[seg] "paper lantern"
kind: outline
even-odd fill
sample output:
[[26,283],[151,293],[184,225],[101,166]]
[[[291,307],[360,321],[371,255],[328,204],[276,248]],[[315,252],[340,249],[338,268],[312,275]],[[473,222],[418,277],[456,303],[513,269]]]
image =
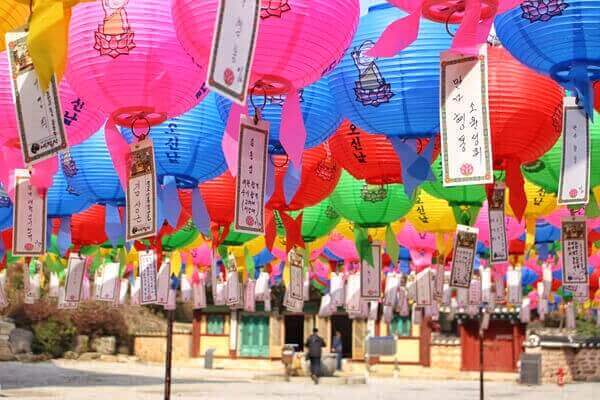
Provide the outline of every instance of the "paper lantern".
[[[560,170],[563,149],[563,145],[562,137],[559,138],[555,145],[547,152],[538,159],[522,166],[523,173],[528,180],[537,185],[552,193],[557,193],[559,184]],[[590,170],[590,190],[600,185],[600,120],[600,114],[595,112],[596,116],[595,122],[590,124],[590,155],[591,159]]]
[[[351,221],[342,218],[335,228],[334,232],[330,235],[341,235],[347,239],[353,240],[355,237],[355,223]],[[374,241],[378,241],[383,242],[386,240],[386,236],[387,226],[383,226],[381,227],[372,227],[367,229],[368,234],[372,239]],[[398,234],[404,226],[404,221],[401,219],[396,221],[389,224],[393,233]]]
[[[150,136],[153,142],[158,180],[162,183],[165,176],[174,176],[179,188],[195,188],[199,183],[213,178],[221,174],[226,168],[224,157],[220,145],[225,125],[217,110],[216,94],[210,94],[196,107],[182,115],[169,120],[151,129]],[[120,130],[129,143],[136,140],[130,128]]]
[[6,32],[13,31],[25,24],[30,14],[29,5],[24,2],[23,3],[9,2],[3,2],[0,5],[0,37],[4,39]]
[[[591,114],[593,102],[592,82],[600,79],[600,31],[597,27],[600,23],[600,4],[595,0],[574,0],[536,1],[524,0],[518,7],[498,16],[495,21],[495,30],[504,47],[526,66],[550,76],[555,80],[567,88],[576,90],[588,113]],[[537,96],[537,100],[541,100],[546,96]]]
[[432,257],[437,248],[436,243],[436,238],[433,233],[421,232],[417,231],[410,223],[407,223],[397,236],[398,243],[409,250],[413,265],[418,269],[431,265],[432,261]]
[[[488,203],[486,201],[480,211],[474,226],[479,229],[478,238],[486,247],[490,247],[490,235],[489,214]],[[525,224],[512,217],[504,216],[505,224],[506,239],[509,242],[519,237],[525,231]]]
[[53,183],[47,192],[47,214],[49,218],[57,218],[69,216],[81,212],[90,206],[91,202],[86,193],[79,193],[70,185],[65,176],[62,163],[59,163],[59,169],[53,178]]
[[176,37],[171,14],[170,2],[160,0],[114,1],[98,1],[83,3],[74,8],[69,30],[69,57],[66,76],[76,91],[106,113],[112,116],[117,124],[129,127],[141,112],[151,126],[188,111],[208,93],[202,82],[205,78],[204,64],[197,64],[181,47]]
[[[307,135],[303,148],[308,149],[316,146],[324,141],[332,135],[341,122],[341,116],[338,111],[335,100],[330,92],[326,77],[304,88],[299,90],[300,107]],[[283,105],[286,99],[286,95],[263,95],[262,90],[256,90],[252,100],[256,106],[261,107],[264,101],[265,105],[261,112],[261,118],[269,122],[269,154],[280,154],[284,151],[280,139],[281,121]],[[231,105],[230,101],[222,97],[218,97],[217,102],[222,121],[227,121]],[[249,111],[250,115],[254,115],[254,110],[250,107]]]
[[[356,179],[362,179],[371,184],[403,183],[401,162],[394,148],[385,135],[367,133],[348,121],[344,121],[333,136],[329,140],[330,149],[337,162]],[[416,149],[418,153],[422,154],[430,139],[416,139]],[[439,153],[439,135],[433,152],[432,159],[436,159]]]
[[109,153],[107,147],[103,128],[84,142],[70,149],[70,157],[65,157],[62,159],[63,169],[71,185],[76,192],[87,195],[92,202],[100,204],[108,204],[117,206],[121,206],[125,204],[125,194],[122,189],[119,179],[116,173]]
[[234,221],[235,203],[235,195],[236,185],[235,180],[229,172],[224,172],[222,175],[202,183],[198,186],[205,204],[211,221],[222,227],[228,226]]
[[180,249],[192,243],[200,234],[191,221],[183,227],[172,233],[162,237],[162,247],[163,251],[172,251]]
[[404,187],[400,184],[378,185],[369,185],[363,181],[354,179],[349,173],[343,171],[339,182],[330,198],[333,206],[338,213],[343,217],[358,224],[359,226],[368,228],[373,227],[382,227],[398,219],[406,214],[410,209],[412,205],[410,200],[404,192]]
[[228,234],[225,239],[221,244],[225,246],[241,246],[252,239],[256,238],[256,235],[249,234],[245,233],[235,232],[231,226]]
[[[301,211],[303,215],[302,219],[301,234],[305,243],[309,243],[329,234],[336,226],[340,220],[340,216],[331,203],[330,199],[326,199],[321,202],[313,206],[305,208]],[[285,236],[285,228],[280,218],[276,218],[277,232],[279,236]],[[290,214],[295,220],[299,212],[291,212]]]
[[12,202],[10,198],[1,185],[0,186],[0,232],[12,226],[13,218],[13,209]]
[[455,232],[456,228],[456,223],[453,211],[446,200],[437,198],[428,194],[424,189],[417,192],[411,209],[406,215],[406,220],[419,232],[431,232],[436,233]]
[[388,4],[372,6],[367,15],[361,17],[356,34],[343,59],[330,76],[330,87],[337,101],[342,115],[360,128],[368,132],[408,138],[433,136],[439,132],[439,53],[449,47],[451,39],[443,25],[427,21],[422,21],[418,39],[398,55],[388,58],[375,58],[366,55],[387,25],[406,14]]
[[275,170],[275,181],[274,192],[265,206],[274,210],[285,211],[299,210],[303,208],[315,205],[325,199],[334,189],[340,176],[341,167],[334,160],[326,143],[305,151],[303,155],[302,170],[300,174],[300,181],[294,194],[289,201],[286,201],[285,188],[286,175],[290,166],[287,156],[281,155],[272,155],[270,161],[273,165]]
[[73,215],[71,219],[71,242],[76,247],[90,245],[99,245],[105,243],[108,239],[104,229],[105,213],[105,207],[100,205],[94,205],[83,212]]
[[448,187],[444,187],[442,183],[443,176],[442,172],[441,156],[432,164],[432,170],[436,178],[435,182],[426,182],[421,186],[424,191],[437,198],[446,200],[454,212],[455,218],[457,223],[470,225],[474,223],[478,213],[486,197],[486,193],[484,187],[480,185],[472,185]]
[[[285,0],[281,1],[261,0],[261,18],[253,61],[250,86],[258,80],[278,85],[272,92],[287,93],[288,89],[281,91],[282,86],[286,87],[301,88],[320,79],[343,54],[355,31],[359,14],[359,5],[357,0],[333,0],[316,2],[305,0]],[[184,47],[201,63],[207,64],[210,53],[218,0],[208,0],[201,2],[193,0],[173,0],[173,22],[179,38]]]

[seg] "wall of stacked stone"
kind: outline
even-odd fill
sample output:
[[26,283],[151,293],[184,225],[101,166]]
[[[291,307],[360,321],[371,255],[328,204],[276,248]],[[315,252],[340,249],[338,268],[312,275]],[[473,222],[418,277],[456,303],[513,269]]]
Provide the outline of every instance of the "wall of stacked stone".
[[526,348],[526,353],[536,353],[542,355],[542,379],[543,383],[556,383],[558,371],[561,367],[563,371],[565,383],[576,381],[595,381],[600,382],[600,348],[543,347],[535,347],[533,348]]
[[432,335],[432,339],[430,351],[431,368],[437,368],[458,371],[461,369],[462,355],[460,342],[460,338],[451,336],[446,336],[434,333]]

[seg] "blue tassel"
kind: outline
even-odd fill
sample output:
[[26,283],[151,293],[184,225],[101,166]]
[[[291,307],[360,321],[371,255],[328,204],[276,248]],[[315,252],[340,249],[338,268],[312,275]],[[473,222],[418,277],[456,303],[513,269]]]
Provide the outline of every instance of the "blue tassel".
[[125,229],[124,225],[121,220],[118,208],[119,207],[109,204],[106,205],[105,226],[105,232],[112,246],[115,247],[117,246],[120,240],[124,238]]
[[206,206],[198,188],[196,186],[192,191],[192,218],[196,228],[206,236],[209,236],[210,232],[210,218]]
[[292,162],[289,162],[287,168],[283,183],[284,195],[286,204],[290,204],[296,194],[300,184],[301,178],[301,170],[296,168]]
[[417,187],[426,180],[434,181],[435,179],[430,165],[436,138],[431,138],[422,155],[419,155],[416,150],[416,141],[412,140],[405,140],[398,137],[387,137],[392,145],[401,163],[402,169],[402,175],[405,191],[408,196],[412,198],[414,192]]
[[179,198],[175,177],[167,175],[163,179],[162,196],[163,210],[165,218],[171,227],[176,228],[182,208]]
[[268,159],[266,169],[266,177],[265,196],[265,200],[264,198],[265,203],[269,201],[273,194],[275,189],[275,168],[272,162]]
[[593,84],[588,74],[586,66],[581,65],[575,65],[571,70],[569,74],[571,84],[577,94],[579,104],[583,107],[587,114],[589,119],[593,122],[594,111],[593,107],[594,101],[594,95]]
[[67,251],[72,244],[71,237],[71,216],[60,217],[60,226],[59,231],[57,237],[57,244],[59,251],[60,255],[64,257]]

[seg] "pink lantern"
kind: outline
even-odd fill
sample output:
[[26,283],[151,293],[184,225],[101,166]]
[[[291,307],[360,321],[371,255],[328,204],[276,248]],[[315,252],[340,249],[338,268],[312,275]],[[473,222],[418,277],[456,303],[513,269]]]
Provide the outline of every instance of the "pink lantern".
[[[572,212],[569,208],[565,207],[560,207],[550,214],[544,217],[547,222],[556,227],[560,228],[562,224],[562,219],[571,216],[575,216],[584,217],[584,210],[582,209]],[[600,226],[600,218],[596,217],[597,218],[587,218],[586,221],[588,229],[594,229]]]
[[397,234],[397,240],[400,244],[408,249],[410,253],[412,264],[419,270],[428,266],[431,265],[433,254],[436,250],[436,241],[434,233],[418,232],[411,224],[406,223],[401,231]]
[[[360,10],[358,0],[262,0],[260,21],[250,80],[250,87],[260,87],[259,94],[264,93],[269,96],[286,95],[282,116],[280,140],[291,160],[299,167],[306,134],[301,114],[297,90],[315,82],[332,69],[342,57],[356,30]],[[182,45],[200,64],[208,64],[219,0],[173,0],[172,5],[174,25]],[[226,157],[230,170],[234,173],[237,160],[235,143],[237,139],[237,120],[242,108],[234,105],[230,114],[230,120],[223,144]]]
[[118,125],[130,127],[139,117],[152,126],[190,110],[205,96],[203,64],[198,65],[181,47],[175,35],[169,2],[162,0],[103,0],[79,4],[74,8],[70,24],[69,47],[69,57],[66,75],[76,91],[113,118]]
[[420,16],[445,25],[461,23],[454,36],[451,48],[456,53],[476,54],[480,45],[486,42],[495,16],[517,6],[521,0],[388,0],[393,5],[409,13],[409,15],[395,21],[386,28],[368,55],[375,57],[392,57],[415,41],[418,35]]
[[[488,205],[486,200],[483,205],[476,221],[475,226],[479,229],[478,238],[479,241],[483,242],[486,247],[490,247],[490,229],[489,222]],[[525,230],[525,224],[523,221],[519,222],[516,218],[505,215],[505,221],[507,240],[509,242],[519,237]]]
[[333,254],[342,259],[346,262],[358,261],[359,257],[357,252],[355,243],[348,239],[346,239],[341,236],[332,235],[332,238],[326,243],[325,247],[330,250]]

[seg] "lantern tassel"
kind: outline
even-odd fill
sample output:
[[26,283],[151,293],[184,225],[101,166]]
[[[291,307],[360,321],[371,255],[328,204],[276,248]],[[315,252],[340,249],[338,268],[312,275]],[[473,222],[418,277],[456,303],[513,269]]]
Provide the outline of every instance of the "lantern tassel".
[[171,227],[176,228],[180,217],[182,207],[179,198],[175,176],[166,175],[163,179],[163,186],[161,190],[161,194],[163,197],[163,209],[165,218]]
[[435,144],[435,140],[431,138],[422,155],[417,153],[415,140],[405,140],[398,137],[389,137],[388,139],[392,145],[400,161],[402,166],[401,170],[404,187],[407,196],[412,197],[416,188],[425,181],[436,181],[430,165]]
[[59,231],[57,237],[57,244],[60,254],[64,257],[72,242],[71,233],[71,216],[60,217],[60,226]]
[[370,266],[374,265],[373,255],[370,241],[369,241],[367,229],[359,226],[355,226],[354,234],[355,244],[359,257],[361,261],[366,261]]
[[53,177],[58,170],[58,164],[57,157],[51,157],[51,158],[37,162],[32,168],[32,172],[30,181],[31,185],[35,187],[40,191],[44,192],[52,186],[53,181]]
[[290,88],[283,105],[281,114],[280,137],[280,141],[289,158],[296,168],[300,170],[302,163],[302,155],[307,135],[300,106],[300,100],[298,92],[295,88]]
[[265,199],[264,197],[264,199],[265,203],[269,201],[273,194],[275,190],[275,169],[273,163],[269,161],[268,163],[267,161],[266,174]]
[[243,106],[236,103],[232,103],[222,141],[222,149],[230,172],[233,177],[236,177],[238,166],[238,144],[240,124],[240,118],[242,114],[248,114],[248,110],[247,105]]
[[[372,48],[367,52],[367,56],[374,57],[393,57],[411,44],[417,39],[420,23],[421,9],[423,1],[416,3],[414,9],[410,11],[409,15],[399,19],[388,25]],[[401,9],[401,1],[395,0],[388,0],[388,2]]]
[[399,255],[399,251],[400,251],[399,247],[398,242],[390,224],[388,224],[386,228],[385,235],[386,252],[389,256],[391,260],[392,265],[396,265]]
[[265,243],[268,250],[272,251],[276,235],[276,223],[274,213],[272,210],[267,208],[265,211],[266,226],[265,227]]
[[515,215],[520,222],[523,217],[527,204],[527,200],[524,185],[525,184],[518,160],[510,159],[512,160],[507,160],[506,169],[506,184],[509,189],[509,199],[510,205]]
[[130,150],[129,145],[125,139],[122,136],[118,130],[113,119],[109,118],[105,127],[105,141],[112,160],[113,165],[118,175],[123,190],[126,190],[127,186],[127,179],[128,175],[127,170],[127,157]]
[[105,232],[107,236],[113,247],[116,247],[120,239],[123,238],[124,228],[121,219],[118,207],[110,204],[105,205]]
[[196,228],[206,236],[208,236],[210,231],[210,219],[206,205],[197,186],[192,191],[192,218]]
[[301,233],[302,222],[303,216],[303,212],[300,212],[296,219],[295,219],[286,213],[281,211],[278,211],[286,231],[286,253],[288,253],[296,246],[303,248],[306,247],[303,239]]
[[569,75],[570,81],[576,92],[578,97],[578,103],[582,104],[583,107],[587,114],[589,119],[593,122],[594,112],[593,106],[594,102],[594,95],[593,84],[589,76],[585,65],[577,64],[570,70]]
[[493,21],[493,17],[480,20],[481,8],[481,4],[480,0],[465,0],[465,13],[452,42],[451,49],[454,53],[472,55],[478,54],[481,44],[485,43],[489,34]]
[[283,184],[284,194],[285,200],[287,205],[290,205],[299,188],[301,180],[301,170],[295,167],[295,163],[288,163],[286,172],[284,177]]

